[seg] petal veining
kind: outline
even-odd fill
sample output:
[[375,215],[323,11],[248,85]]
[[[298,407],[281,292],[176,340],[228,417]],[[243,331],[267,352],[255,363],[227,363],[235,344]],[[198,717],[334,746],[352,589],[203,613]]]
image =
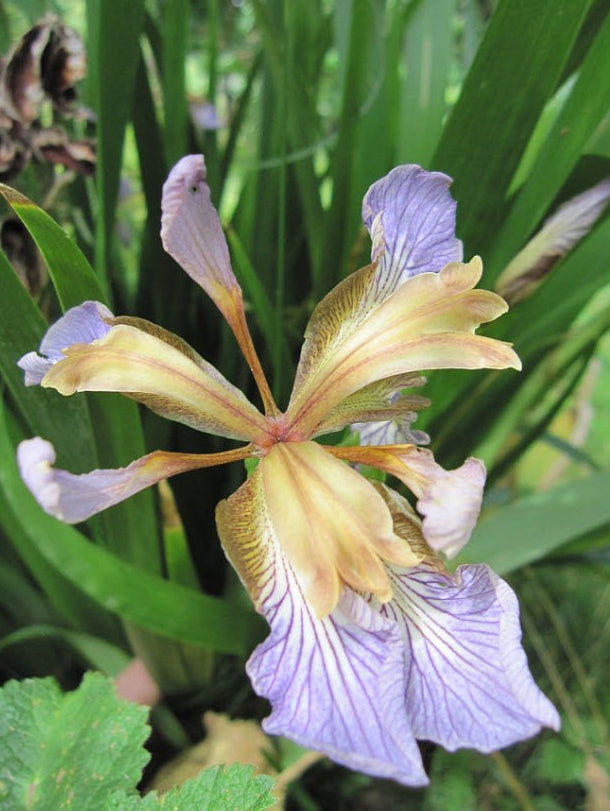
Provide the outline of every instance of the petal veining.
[[339,458],[355,463],[370,465],[398,478],[418,497],[417,508],[423,518],[422,530],[427,543],[435,552],[442,552],[449,557],[454,557],[469,540],[480,511],[486,475],[485,466],[481,460],[471,457],[459,468],[448,471],[436,462],[431,451],[411,445],[391,445],[387,446],[367,446],[329,447],[328,451]]
[[[327,321],[337,317],[343,297],[354,298],[358,292],[356,286],[340,286],[321,303],[322,310],[314,312],[306,333],[307,337],[299,365],[299,371],[287,413],[292,423],[304,434],[316,431],[317,427],[338,403],[360,389],[378,380],[410,372],[441,368],[520,368],[520,360],[507,343],[473,334],[480,324],[493,320],[507,311],[506,303],[498,296],[488,291],[472,289],[480,279],[482,268],[479,257],[475,257],[469,264],[449,263],[438,273],[425,273],[411,277],[350,330],[328,330]],[[360,286],[372,283],[370,275],[361,277]]]
[[334,458],[313,442],[280,444],[274,446],[260,465],[267,513],[284,553],[294,568],[309,602],[322,617],[334,609],[345,583],[358,591],[372,591],[384,602],[392,596],[381,560],[401,561],[402,565],[415,565],[420,559],[410,549],[407,543],[394,534],[391,516],[383,500],[369,482],[357,472]]
[[122,392],[142,402],[157,413],[204,431],[238,439],[259,440],[266,435],[267,427],[264,417],[246,398],[243,394],[179,338],[156,326],[137,319],[117,319],[117,323],[100,339],[88,344],[76,344],[64,350],[64,358],[52,365],[41,384],[55,388],[65,396],[80,391],[107,391]]
[[397,166],[387,175],[374,183],[363,198],[362,217],[372,239],[372,262],[378,262],[376,277],[377,300],[384,298],[409,277],[424,272],[437,272],[448,263],[462,260],[462,245],[455,235],[455,214],[456,204],[449,192],[451,178],[439,172],[428,172],[416,165]]
[[416,412],[430,405],[430,401],[420,395],[404,392],[404,389],[423,386],[426,379],[418,374],[409,373],[392,377],[378,381],[359,390],[342,401],[331,411],[317,427],[316,434],[330,433],[352,423],[361,421],[365,422],[405,418],[411,421],[416,419]]
[[453,577],[425,565],[407,571],[389,565],[395,594],[392,602],[380,607],[381,613],[401,626],[405,647],[407,712],[416,738],[434,741],[451,751],[461,747],[472,747],[484,752],[490,752],[536,734],[544,726],[559,729],[559,717],[554,707],[534,683],[520,642],[521,634],[517,599],[509,586],[484,565],[461,566]]
[[358,433],[361,445],[390,445],[403,444],[426,445],[430,443],[430,437],[426,432],[412,428],[412,424],[417,418],[417,411],[408,411],[391,419],[385,419],[377,421],[352,423],[351,429]]
[[399,630],[346,587],[343,591],[338,604],[329,616],[319,619],[304,593],[299,578],[287,558],[266,510],[260,466],[234,495],[218,505],[217,521],[224,548],[271,627],[270,636],[253,651],[246,668],[256,692],[270,700],[273,712],[263,723],[263,728],[271,734],[286,735],[300,744],[324,753],[348,767],[382,777],[392,778],[408,785],[425,785],[427,780],[415,740],[405,721],[403,661]]

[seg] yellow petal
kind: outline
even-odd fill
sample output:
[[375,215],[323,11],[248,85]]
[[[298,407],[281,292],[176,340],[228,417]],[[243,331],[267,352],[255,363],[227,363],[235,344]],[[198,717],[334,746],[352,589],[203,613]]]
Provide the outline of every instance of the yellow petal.
[[413,552],[421,557],[421,562],[436,569],[440,572],[449,573],[442,559],[428,544],[423,534],[420,519],[406,499],[391,488],[379,482],[371,482],[375,488],[383,498],[392,516],[394,532],[408,543]]
[[320,617],[333,611],[345,583],[360,592],[373,592],[383,601],[389,600],[393,593],[381,560],[386,560],[406,566],[416,565],[419,559],[393,531],[390,513],[379,495],[367,480],[351,468],[329,455],[315,442],[277,444],[260,464],[263,479],[264,495],[269,517],[282,549],[295,570],[308,600]]
[[136,319],[117,319],[116,323],[104,337],[87,344],[75,344],[64,350],[66,358],[53,365],[43,379],[41,385],[54,388],[65,395],[80,391],[105,391],[122,392],[145,404],[157,413],[204,431],[228,437],[261,442],[266,435],[266,420],[254,406],[210,364],[201,358],[179,338],[149,323]]
[[328,615],[335,608],[345,584],[359,591],[372,592],[384,603],[392,597],[391,585],[382,561],[389,561],[405,567],[418,565],[422,556],[413,553],[407,543],[393,531],[391,514],[380,495],[370,483],[352,469],[334,459],[314,442],[279,444],[275,445],[245,484],[232,496],[218,505],[216,513],[217,526],[226,554],[238,572],[256,606],[260,607],[277,576],[277,567],[287,564],[291,567],[307,600],[319,617]]
[[265,503],[260,465],[239,489],[227,499],[220,501],[216,508],[216,522],[219,536],[226,555],[240,577],[256,608],[260,611],[265,595],[266,587],[275,575],[275,569],[279,564],[277,557],[277,541],[274,535]]
[[[332,328],[327,329],[324,317],[317,317],[313,325],[318,335],[309,338],[310,343],[328,344],[332,350],[317,349],[318,363],[312,362],[306,349],[306,361],[294,389],[287,413],[288,423],[302,436],[311,435],[336,405],[356,391],[378,380],[408,372],[439,368],[520,368],[520,361],[508,344],[473,334],[481,323],[493,320],[506,311],[506,304],[499,296],[488,291],[471,289],[480,279],[482,265],[476,256],[469,264],[449,263],[439,274],[423,273],[409,279],[364,318],[351,331],[347,326],[342,335],[334,324],[335,316],[327,316]],[[343,297],[335,291],[337,313]],[[356,287],[344,289],[351,297],[358,292]],[[348,303],[347,309],[357,313],[353,303]]]

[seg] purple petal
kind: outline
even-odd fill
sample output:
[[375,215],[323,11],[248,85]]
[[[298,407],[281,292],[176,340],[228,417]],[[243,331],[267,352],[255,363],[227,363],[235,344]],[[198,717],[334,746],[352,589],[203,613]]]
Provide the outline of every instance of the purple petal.
[[352,430],[358,432],[361,445],[385,445],[404,444],[427,445],[431,441],[429,435],[422,431],[410,428],[418,416],[416,412],[408,412],[399,418],[381,421],[352,423]]
[[424,536],[431,547],[436,551],[441,551],[449,558],[455,557],[469,540],[480,512],[486,476],[486,471],[483,461],[470,456],[459,468],[447,471],[436,463],[431,453],[421,452],[410,457],[407,464],[421,475],[425,482],[421,490],[414,490],[418,496],[417,508],[419,513],[424,516],[422,527]]
[[54,364],[64,358],[63,350],[76,343],[89,344],[96,340],[102,338],[111,329],[104,319],[112,318],[114,314],[104,305],[95,301],[87,301],[82,304],[70,309],[56,322],[49,328],[43,338],[39,348],[40,355],[35,352],[26,353],[16,364],[25,371],[25,386],[39,385],[47,372]]
[[136,460],[126,467],[117,469],[100,469],[78,475],[53,467],[56,457],[55,451],[51,443],[39,437],[21,441],[17,449],[17,459],[22,479],[44,511],[58,519],[70,523],[78,523],[122,501],[146,488],[172,475],[206,465],[204,455],[184,454],[156,451]]
[[454,576],[445,575],[430,567],[422,565],[413,571],[389,567],[395,595],[391,602],[381,607],[381,613],[399,624],[403,633],[407,671],[406,710],[416,738],[431,740],[450,750],[462,747],[471,747],[483,752],[490,752],[534,735],[545,725],[558,730],[560,723],[557,711],[535,684],[528,669],[526,656],[520,644],[521,634],[517,599],[509,586],[484,565],[461,566]]
[[163,187],[161,234],[164,248],[181,266],[195,282],[199,284],[224,313],[231,299],[230,291],[240,290],[232,270],[227,245],[218,214],[210,199],[210,189],[206,182],[206,170],[203,155],[188,155],[181,159],[172,169]]
[[377,274],[379,288],[386,297],[409,277],[425,272],[437,272],[449,262],[462,260],[462,243],[455,236],[455,203],[448,190],[451,180],[448,176],[438,172],[428,172],[412,164],[397,167],[370,187],[363,200],[362,217],[372,239],[372,262],[379,262]]
[[266,732],[288,736],[300,744],[324,753],[339,763],[375,776],[392,778],[407,785],[418,786],[427,784],[418,748],[408,724],[404,708],[404,665],[402,659],[402,645],[398,629],[347,588],[336,608],[327,618],[318,619],[306,602],[291,568],[277,549],[267,573],[261,608],[271,627],[271,635],[253,651],[246,668],[256,692],[270,700],[274,711],[262,724]]

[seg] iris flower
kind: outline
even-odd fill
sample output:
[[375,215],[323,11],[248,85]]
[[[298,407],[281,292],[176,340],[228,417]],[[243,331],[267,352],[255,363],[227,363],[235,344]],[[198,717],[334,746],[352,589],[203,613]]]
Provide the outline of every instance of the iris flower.
[[[182,339],[138,317],[116,317],[102,304],[90,301],[70,310],[47,331],[39,350],[20,359],[27,385],[50,386],[66,396],[78,391],[120,391],[161,415],[207,432],[243,442],[235,450],[203,455],[154,451],[124,468],[77,475],[54,468],[54,448],[40,437],[24,441],[17,450],[22,476],[43,509],[62,520],[77,523],[166,477],[189,470],[254,457],[260,462],[239,489],[216,507],[217,527],[225,552],[271,631],[250,657],[246,668],[256,693],[269,699],[273,710],[262,726],[268,733],[285,735],[352,768],[414,786],[428,783],[416,739],[430,740],[450,750],[466,746],[489,752],[536,734],[544,726],[559,728],[557,711],[534,683],[522,648],[517,599],[509,586],[484,565],[463,565],[450,574],[440,555],[454,556],[467,541],[479,512],[485,475],[483,462],[470,458],[457,470],[445,472],[408,426],[426,400],[409,390],[423,383],[419,371],[441,368],[520,368],[519,359],[508,344],[475,334],[476,327],[501,315],[507,307],[499,295],[475,288],[483,272],[479,257],[463,264],[461,243],[455,238],[455,204],[449,193],[449,177],[411,165],[397,167],[367,190],[362,216],[372,239],[372,263],[346,278],[319,303],[309,321],[289,403],[283,413],[275,404],[246,324],[242,292],[232,270],[226,240],[207,185],[203,157],[186,156],[173,168],[163,188],[162,240],[167,251],[213,300],[232,330],[256,381],[264,409],[260,410]],[[400,480],[415,496],[416,511],[400,493],[361,474],[370,465]],[[367,441],[357,446],[332,446],[315,440],[353,424]],[[370,444],[378,434],[385,444]]]

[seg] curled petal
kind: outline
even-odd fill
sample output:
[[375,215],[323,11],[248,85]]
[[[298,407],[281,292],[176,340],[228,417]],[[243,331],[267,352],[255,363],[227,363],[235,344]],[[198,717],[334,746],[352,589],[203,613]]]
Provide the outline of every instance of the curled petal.
[[473,457],[468,458],[458,469],[446,471],[434,461],[432,455],[424,460],[423,451],[419,451],[417,464],[411,459],[410,464],[413,470],[419,468],[425,482],[418,499],[417,509],[424,518],[422,527],[426,540],[435,551],[441,551],[449,558],[456,556],[470,538],[480,512],[486,473],[485,467],[482,461]]
[[78,523],[122,501],[167,477],[191,470],[245,457],[246,453],[242,450],[228,454],[215,454],[205,455],[170,453],[161,451],[152,452],[123,468],[98,470],[78,475],[53,467],[56,457],[52,444],[39,437],[20,442],[17,451],[17,459],[21,475],[26,485],[43,509],[52,516],[68,523]]
[[246,666],[255,692],[271,700],[272,713],[262,724],[267,733],[285,735],[303,745],[326,754],[341,764],[376,776],[392,778],[408,785],[419,786],[427,783],[417,745],[407,724],[404,709],[404,666],[398,629],[348,589],[344,589],[338,604],[329,616],[319,619],[304,595],[298,576],[282,551],[281,544],[265,510],[260,467],[231,498],[220,503],[217,512],[219,531],[226,551],[271,627],[270,636],[255,649]]
[[436,742],[451,751],[461,747],[471,747],[486,753],[535,735],[544,726],[559,729],[560,721],[556,710],[535,684],[528,669],[526,656],[520,644],[521,634],[517,599],[509,586],[484,565],[461,566],[453,577],[426,565],[406,571],[389,565],[394,591],[394,600],[380,607],[381,613],[401,627],[404,642],[407,679],[405,693],[407,713],[416,738]]
[[483,461],[470,457],[461,467],[448,472],[435,461],[433,454],[428,450],[409,445],[389,446],[339,447],[326,449],[338,457],[353,462],[373,466],[401,480],[418,498],[417,509],[424,518],[422,526],[424,537],[431,548],[453,558],[469,540],[480,511],[486,473]]
[[177,336],[140,319],[119,318],[111,320],[112,326],[102,338],[89,344],[75,344],[64,350],[64,358],[52,366],[43,379],[42,385],[57,389],[61,394],[69,395],[77,391],[105,391],[122,392],[145,404],[155,412],[200,430],[238,439],[259,440],[266,435],[267,428],[264,418],[239,390],[230,383],[213,367]]
[[520,368],[520,360],[507,343],[473,334],[480,324],[494,320],[506,311],[506,304],[499,296],[488,291],[473,289],[481,277],[482,267],[480,259],[476,257],[467,264],[449,263],[438,273],[424,273],[411,277],[365,317],[360,316],[360,303],[374,280],[374,269],[367,268],[349,277],[323,300],[314,312],[310,321],[287,414],[289,421],[303,434],[314,432],[327,415],[346,397],[378,380],[415,371],[439,368]]
[[241,289],[232,271],[227,244],[218,214],[210,199],[210,190],[206,182],[206,170],[203,155],[188,155],[180,160],[172,169],[163,187],[161,236],[164,248],[205,291],[215,303],[232,329],[256,382],[267,414],[276,416],[279,412],[264,374],[246,322]]
[[206,168],[202,155],[189,155],[182,158],[172,169],[163,187],[162,204],[162,222],[161,235],[164,248],[181,266],[195,282],[201,286],[228,319],[228,313],[233,313],[235,295],[241,300],[241,291],[231,268],[228,248],[218,214],[210,199],[210,189],[206,182]]
[[376,278],[377,301],[385,298],[410,276],[425,272],[437,272],[448,263],[462,260],[462,244],[455,236],[455,214],[456,204],[449,192],[451,178],[439,172],[428,172],[415,165],[404,165],[395,168],[369,188],[363,200],[362,217],[372,239],[372,261],[378,263]]
[[39,347],[40,355],[35,352],[31,352],[25,355],[19,360],[17,365],[25,371],[25,386],[39,385],[47,372],[53,365],[64,358],[63,350],[75,343],[88,344],[95,340],[100,339],[109,331],[110,327],[106,320],[113,317],[109,309],[103,304],[93,301],[87,301],[82,304],[70,309],[48,329]]

